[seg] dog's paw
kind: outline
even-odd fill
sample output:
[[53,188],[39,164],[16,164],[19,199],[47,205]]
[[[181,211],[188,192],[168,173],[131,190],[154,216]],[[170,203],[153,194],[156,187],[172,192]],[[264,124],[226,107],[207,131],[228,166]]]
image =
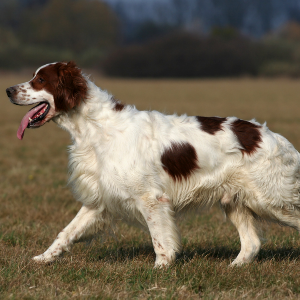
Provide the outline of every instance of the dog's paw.
[[155,263],[154,268],[155,269],[162,269],[170,267],[169,266],[169,264],[167,263]]
[[33,261],[37,263],[50,263],[54,261],[55,259],[55,257],[48,255],[41,254],[41,255],[36,256],[32,258]]
[[164,256],[157,258],[155,262],[154,268],[158,269],[167,268],[171,265],[170,264],[169,260]]
[[237,258],[228,266],[233,267],[239,267],[249,263],[253,261],[249,259],[243,259]]
[[227,266],[231,268],[238,267],[239,267],[243,265],[243,263],[241,262],[235,263],[237,262],[232,262]]

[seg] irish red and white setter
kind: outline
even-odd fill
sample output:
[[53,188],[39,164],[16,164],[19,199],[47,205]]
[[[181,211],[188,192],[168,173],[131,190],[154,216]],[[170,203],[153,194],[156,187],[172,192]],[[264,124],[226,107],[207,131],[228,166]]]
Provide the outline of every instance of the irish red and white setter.
[[66,228],[60,232],[51,246],[41,255],[34,257],[34,261],[51,262],[64,251],[69,251],[73,243],[90,238],[102,231],[116,218],[122,218],[127,221],[137,220],[149,229],[156,255],[155,267],[171,264],[181,249],[180,233],[176,224],[176,216],[182,212],[194,207],[211,206],[218,201],[226,215],[236,227],[239,233],[241,242],[241,251],[232,264],[238,265],[252,261],[260,249],[260,220],[269,220],[300,230],[300,159],[299,154],[291,144],[281,135],[271,132],[266,126],[253,121],[246,121],[233,117],[210,117],[166,115],[156,111],[139,111],[134,107],[122,104],[89,80],[73,62],[66,63],[58,62],[40,67],[29,82],[19,84],[5,90],[11,102],[20,105],[36,104],[23,118],[17,133],[18,138],[23,139],[25,128],[37,128],[52,120],[70,133],[72,140],[69,156],[70,184],[76,199],[82,203],[82,207],[76,216]]

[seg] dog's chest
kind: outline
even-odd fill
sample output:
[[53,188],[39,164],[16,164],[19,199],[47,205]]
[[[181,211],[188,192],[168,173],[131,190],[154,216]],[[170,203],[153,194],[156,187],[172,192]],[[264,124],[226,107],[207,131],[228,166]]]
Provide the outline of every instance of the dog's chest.
[[85,144],[80,145],[73,145],[70,147],[69,160],[69,183],[76,199],[86,205],[92,204],[96,204],[99,200],[100,193],[99,176],[99,163],[97,159],[96,154],[92,146]]
[[76,199],[86,205],[94,203],[95,204],[101,201],[110,202],[115,199],[124,200],[132,199],[143,193],[151,187],[151,181],[155,180],[149,176],[149,172],[145,172],[145,168],[142,167],[137,157],[129,154],[126,158],[126,150],[116,147],[112,150],[102,145],[102,147],[92,145],[83,144],[79,145],[74,145],[70,147],[69,162],[69,175],[70,173],[69,183]]

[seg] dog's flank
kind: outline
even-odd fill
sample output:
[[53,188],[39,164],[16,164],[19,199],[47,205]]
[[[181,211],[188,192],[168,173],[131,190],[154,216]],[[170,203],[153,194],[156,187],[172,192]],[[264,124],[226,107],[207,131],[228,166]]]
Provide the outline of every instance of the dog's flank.
[[197,160],[197,155],[196,151],[194,147],[188,143],[171,143],[170,147],[166,148],[161,156],[161,160],[163,168],[175,181],[177,180],[181,181],[183,179],[187,179],[197,169],[200,167],[197,164],[198,158]]
[[176,223],[176,216],[191,207],[210,206],[219,201],[223,210],[238,230],[241,241],[241,251],[232,264],[242,264],[252,261],[260,249],[260,220],[274,221],[300,230],[300,179],[300,155],[286,139],[253,120],[245,121],[232,117],[222,118],[218,117],[168,116],[155,111],[139,111],[134,107],[123,104],[98,87],[80,72],[74,63],[54,63],[43,66],[36,71],[32,80],[7,89],[7,93],[12,103],[20,105],[37,105],[25,115],[18,130],[18,137],[22,138],[26,129],[39,127],[52,120],[70,133],[73,143],[70,148],[69,166],[70,174],[69,182],[75,197],[83,206],[74,219],[61,233],[46,252],[35,257],[35,261],[51,262],[64,251],[69,251],[74,243],[89,238],[105,229],[117,217],[122,216],[128,221],[137,220],[148,227],[156,255],[155,267],[164,266],[172,263],[181,249],[180,235]]

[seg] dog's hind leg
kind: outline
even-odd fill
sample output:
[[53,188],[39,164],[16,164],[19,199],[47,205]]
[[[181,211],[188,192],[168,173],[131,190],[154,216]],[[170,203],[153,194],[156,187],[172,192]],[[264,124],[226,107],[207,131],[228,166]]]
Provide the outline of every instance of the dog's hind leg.
[[175,222],[174,213],[173,207],[171,201],[164,193],[161,197],[155,197],[148,195],[146,195],[139,200],[138,204],[138,208],[145,220],[149,229],[151,235],[152,241],[156,255],[155,267],[162,267],[171,264],[175,259],[176,253],[180,253],[181,249],[181,240],[179,231]]
[[69,251],[73,244],[80,241],[93,237],[99,231],[103,230],[108,221],[103,209],[95,208],[88,207],[83,205],[75,217],[68,226],[63,229],[49,248],[42,254],[33,258],[37,262],[45,262],[45,263],[54,261],[63,251]]
[[250,209],[240,204],[232,204],[234,203],[222,205],[222,206],[227,216],[236,227],[240,236],[241,248],[240,252],[236,258],[230,265],[240,265],[251,262],[259,252],[261,246],[261,242],[259,236],[260,230],[258,222],[255,218],[254,215]]

